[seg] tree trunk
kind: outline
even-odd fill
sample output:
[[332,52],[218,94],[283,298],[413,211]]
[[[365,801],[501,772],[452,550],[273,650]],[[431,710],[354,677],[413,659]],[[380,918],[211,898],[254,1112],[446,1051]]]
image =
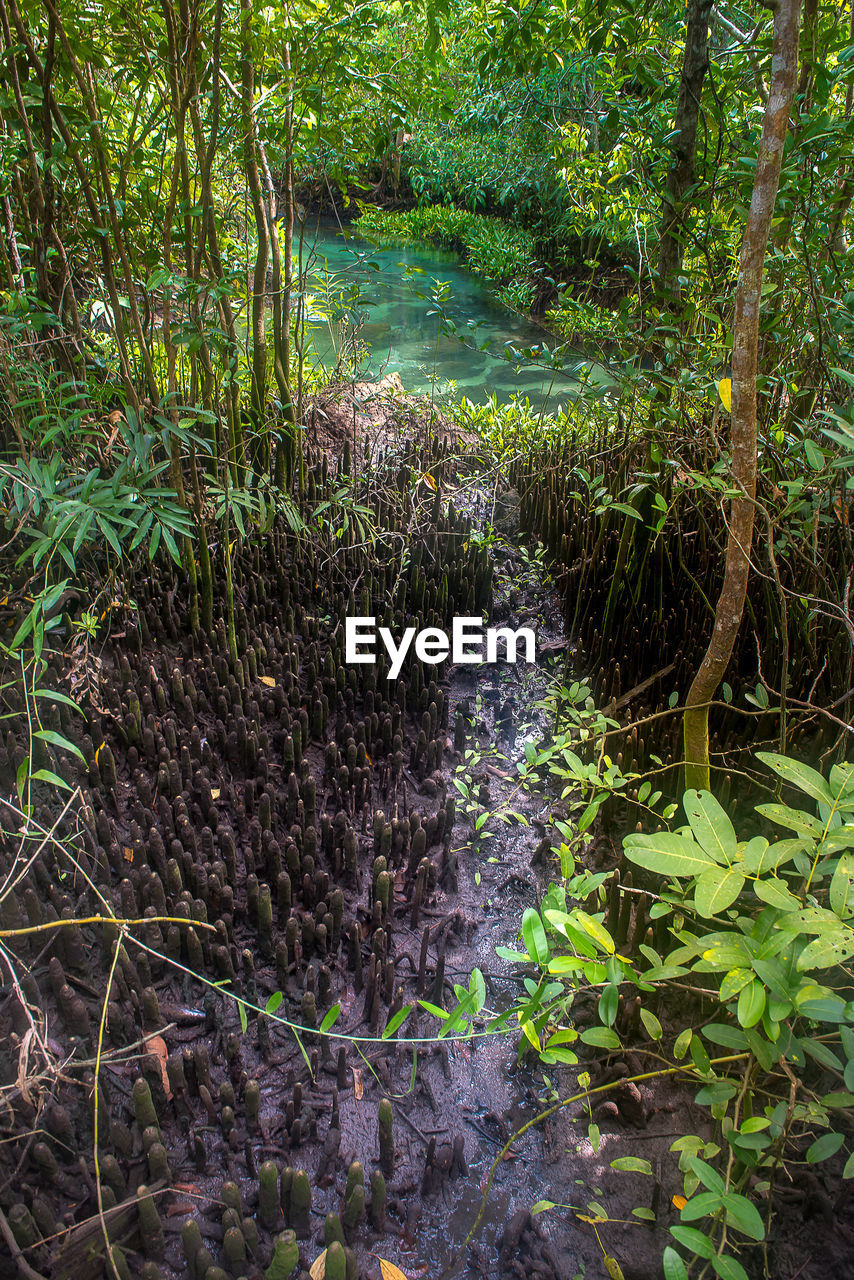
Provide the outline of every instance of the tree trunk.
[[741,251],[733,323],[731,439],[733,485],[741,492],[730,506],[724,578],[717,605],[711,641],[688,693],[684,721],[684,739],[686,786],[709,788],[708,711],[731,657],[743,614],[748,582],[753,531],[757,460],[757,394],[758,342],[763,266],[779,183],[784,146],[796,80],[801,0],[775,0],[771,88],[764,114],[754,185]]
[[688,194],[695,181],[697,132],[703,83],[709,66],[708,52],[709,18],[713,0],[689,0],[688,7],[683,65],[674,126],[673,163],[667,177],[662,205],[661,232],[659,255],[659,291],[664,298],[675,305],[682,295],[679,280],[682,267],[690,199]]

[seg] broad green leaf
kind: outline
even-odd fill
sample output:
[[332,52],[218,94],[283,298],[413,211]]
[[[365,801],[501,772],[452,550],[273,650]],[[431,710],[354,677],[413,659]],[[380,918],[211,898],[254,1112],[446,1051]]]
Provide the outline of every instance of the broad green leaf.
[[765,1235],[764,1223],[758,1211],[751,1201],[739,1194],[732,1192],[727,1192],[721,1197],[726,1216],[727,1225],[733,1227],[754,1240],[761,1241]]
[[276,991],[270,995],[265,1005],[265,1013],[270,1014],[275,1014],[283,1002],[284,997],[282,991]]
[[743,988],[738,997],[737,1012],[738,1021],[743,1028],[753,1027],[761,1018],[766,1006],[766,991],[760,982],[754,980]]
[[721,1196],[718,1192],[706,1191],[691,1196],[681,1210],[682,1222],[688,1222],[695,1221],[701,1218],[717,1212],[721,1206]]
[[776,753],[760,751],[756,753],[758,758],[781,777],[784,781],[808,795],[817,801],[833,805],[834,797],[824,777],[814,769],[804,763]]
[[695,1228],[678,1224],[670,1227],[670,1232],[678,1242],[693,1253],[706,1259],[711,1259],[715,1252],[713,1244],[704,1233]]
[[541,965],[546,965],[550,957],[550,952],[546,935],[539,913],[531,907],[525,909],[522,920],[521,931],[529,955],[534,962]]
[[617,1049],[621,1046],[618,1035],[611,1028],[603,1027],[590,1027],[581,1032],[580,1037],[581,1041],[586,1044],[609,1049]]
[[834,913],[842,919],[846,919],[854,913],[854,856],[844,851],[840,856],[830,882],[829,893],[830,906]]
[[723,1280],[748,1280],[747,1273],[739,1262],[732,1255],[724,1254],[713,1256],[712,1262],[715,1273]]
[[721,983],[720,992],[721,1003],[725,1003],[737,996],[741,990],[754,980],[754,973],[752,969],[734,968],[725,975]]
[[740,870],[717,867],[713,867],[701,874],[696,881],[694,896],[696,909],[704,918],[709,918],[730,906],[738,896],[744,886],[745,878]]
[[720,863],[729,864],[735,855],[738,843],[735,830],[728,816],[720,804],[709,791],[688,789],[683,795],[683,806],[695,838],[702,848]]
[[824,969],[844,962],[854,954],[854,931],[847,929],[828,937],[818,936],[806,946],[797,958],[797,969],[802,972],[812,969]]
[[807,1150],[806,1155],[807,1162],[813,1164],[821,1162],[836,1154],[844,1143],[844,1135],[836,1132],[829,1132],[816,1139]]
[[635,864],[664,876],[686,877],[699,875],[710,867],[716,866],[715,860],[690,836],[667,832],[646,835],[630,835],[624,838],[623,847],[626,856]]
[[650,1011],[642,1007],[640,1008],[640,1017],[645,1029],[652,1040],[659,1041],[662,1039],[663,1031],[661,1024],[657,1017]]
[[787,805],[776,803],[764,803],[756,806],[756,812],[779,825],[792,830],[804,836],[812,836],[820,840],[824,831],[824,824],[815,816]]
[[676,1250],[668,1246],[663,1250],[662,1263],[665,1280],[688,1280],[688,1273],[683,1260]]
[[600,1020],[607,1026],[612,1026],[616,1018],[619,1001],[619,990],[616,984],[610,983],[605,986],[600,996],[598,1004],[598,1012]]
[[688,1027],[683,1030],[677,1037],[673,1049],[673,1056],[677,1061],[681,1061],[688,1052],[693,1034],[692,1028]]
[[651,1163],[647,1160],[639,1157],[629,1156],[617,1158],[611,1162],[611,1168],[618,1171],[638,1173],[653,1176],[653,1169]]
[[773,877],[765,879],[757,879],[753,886],[755,894],[762,901],[783,911],[795,910],[800,906],[800,902],[789,890],[784,881],[778,878]]

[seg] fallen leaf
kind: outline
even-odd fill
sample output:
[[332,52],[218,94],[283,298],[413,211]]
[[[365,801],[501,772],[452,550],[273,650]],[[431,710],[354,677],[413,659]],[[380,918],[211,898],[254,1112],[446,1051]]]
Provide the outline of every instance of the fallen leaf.
[[211,797],[215,800],[219,798],[221,793],[220,788],[211,788]]
[[194,1212],[197,1206],[193,1201],[188,1201],[184,1202],[176,1202],[169,1205],[166,1209],[166,1214],[167,1218],[190,1215]]
[[434,478],[430,472],[425,472],[421,478],[424,483],[426,483],[429,488],[434,491],[436,490],[436,483]]
[[157,1055],[160,1064],[161,1076],[166,1099],[171,1101],[173,1095],[170,1084],[166,1065],[168,1057],[168,1052],[166,1044],[162,1036],[157,1035],[146,1038],[145,1042],[147,1049]]
[[272,688],[276,687],[276,682],[274,678],[269,676],[264,675],[259,677],[260,682],[266,686]]
[[314,1262],[310,1268],[310,1272],[311,1280],[324,1280],[325,1274],[326,1250],[325,1248]]
[[363,1096],[363,1092],[362,1069],[353,1067],[352,1070],[354,1086],[354,1096],[356,1100],[361,1100]]
[[606,1253],[603,1257],[605,1268],[611,1280],[624,1280],[624,1273],[616,1259]]
[[128,846],[123,846],[123,856],[125,861],[129,862],[133,862],[133,853],[132,848]]
[[685,1206],[688,1203],[686,1198],[680,1195],[674,1195],[672,1198],[672,1203],[680,1212]]
[[405,1273],[400,1270],[397,1266],[375,1254],[380,1265],[382,1280],[407,1280]]

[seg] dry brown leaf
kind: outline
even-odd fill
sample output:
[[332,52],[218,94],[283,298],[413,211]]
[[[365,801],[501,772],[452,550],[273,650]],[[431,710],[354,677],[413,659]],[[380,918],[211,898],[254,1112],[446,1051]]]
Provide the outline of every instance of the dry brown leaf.
[[147,1038],[145,1042],[147,1049],[157,1055],[159,1061],[163,1086],[167,1100],[171,1100],[173,1096],[169,1080],[167,1069],[168,1050],[163,1037],[155,1035]]
[[123,857],[126,862],[133,862],[133,853],[132,848],[128,846],[123,846]]
[[171,1218],[177,1216],[186,1216],[193,1213],[197,1207],[194,1201],[185,1201],[183,1202],[176,1202],[169,1205],[165,1211],[167,1218]]
[[259,677],[260,682],[266,686],[272,688],[276,687],[276,682],[274,678],[269,676],[264,675]]
[[354,1067],[350,1069],[352,1070],[354,1086],[354,1096],[356,1100],[361,1100],[363,1096],[363,1090],[362,1069]]
[[221,793],[221,788],[211,788],[211,797],[215,800],[219,798]]
[[324,1280],[325,1274],[325,1267],[327,1250],[325,1249],[313,1263],[310,1269],[311,1280]]
[[374,1254],[379,1262],[382,1278],[382,1280],[408,1280],[404,1272],[394,1264]]

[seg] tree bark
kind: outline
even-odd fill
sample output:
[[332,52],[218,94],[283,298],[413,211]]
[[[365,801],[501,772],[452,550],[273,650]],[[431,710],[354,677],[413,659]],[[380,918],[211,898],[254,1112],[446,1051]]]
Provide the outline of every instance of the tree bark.
[[758,343],[763,267],[779,184],[784,146],[797,75],[801,0],[773,0],[774,26],[771,87],[765,110],[752,197],[741,250],[733,327],[731,438],[733,484],[740,494],[731,501],[723,583],[717,605],[712,638],[687,696],[684,720],[684,741],[686,786],[709,788],[708,708],[727,669],[742,619],[748,583],[753,532],[757,461],[757,393]]
[[662,205],[661,232],[659,255],[659,289],[662,296],[672,303],[678,303],[681,296],[680,276],[682,267],[690,199],[688,194],[695,181],[697,133],[703,84],[709,65],[709,22],[712,0],[689,0],[688,7],[683,65],[674,126],[673,163],[667,177]]

